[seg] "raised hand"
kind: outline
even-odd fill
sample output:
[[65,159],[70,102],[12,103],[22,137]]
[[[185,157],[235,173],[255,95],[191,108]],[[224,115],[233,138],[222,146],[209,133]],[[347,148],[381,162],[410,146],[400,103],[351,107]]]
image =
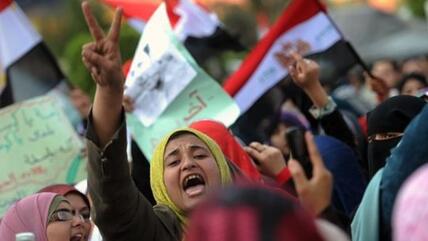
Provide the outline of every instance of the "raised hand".
[[82,4],[82,8],[84,16],[90,32],[93,38],[94,42],[89,43],[84,45],[82,49],[82,58],[83,62],[90,72],[92,77],[99,87],[111,87],[119,91],[123,91],[124,79],[121,68],[121,57],[119,47],[119,37],[122,14],[122,10],[120,9],[116,10],[113,22],[107,35],[105,35],[103,31],[99,26],[90,9],[89,3],[85,1]]
[[366,83],[377,95],[378,97],[378,101],[381,102],[387,98],[388,98],[389,93],[389,89],[384,80],[378,77],[371,75],[368,74],[370,73],[364,72],[364,75]]
[[257,169],[262,173],[270,177],[275,178],[282,170],[286,166],[284,158],[281,151],[274,147],[262,144],[258,142],[253,142],[248,146],[243,149],[255,160]]
[[82,4],[82,10],[90,32],[94,41],[83,46],[82,53],[82,58],[83,62],[90,72],[92,77],[97,85],[92,111],[92,120],[96,135],[98,136],[98,144],[101,148],[105,146],[119,127],[121,122],[122,103],[124,86],[124,77],[121,68],[121,60],[119,46],[119,38],[122,10],[116,10],[113,22],[107,35],[105,35],[103,31],[99,26],[92,14],[88,3],[85,0]]
[[295,84],[304,90],[311,100],[316,107],[321,108],[325,106],[328,102],[328,96],[321,84],[319,78],[319,65],[315,61],[308,59],[302,58],[302,56],[296,52],[292,52],[289,56],[290,60],[290,63],[287,67],[289,73]]
[[297,160],[291,160],[288,162],[288,166],[293,178],[298,196],[302,203],[314,213],[318,215],[330,205],[331,199],[333,180],[331,173],[326,168],[314,142],[312,134],[308,132],[305,135],[306,141],[311,162],[313,167],[312,170],[312,177],[309,181],[302,167]]
[[319,65],[315,61],[308,59],[302,58],[302,56],[295,52],[290,53],[291,63],[293,64],[288,65],[288,69],[289,73],[293,80],[295,84],[304,89],[312,88],[315,85],[319,85]]

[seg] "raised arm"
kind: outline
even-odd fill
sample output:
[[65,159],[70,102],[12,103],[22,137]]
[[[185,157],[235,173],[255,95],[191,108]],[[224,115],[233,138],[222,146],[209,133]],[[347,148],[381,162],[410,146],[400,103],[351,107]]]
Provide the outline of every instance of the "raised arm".
[[292,53],[289,57],[291,58],[290,63],[294,63],[289,65],[288,69],[294,83],[301,88],[308,96],[311,100],[314,106],[309,110],[320,123],[326,134],[334,137],[342,141],[355,150],[356,146],[354,141],[354,137],[352,133],[332,99],[328,95],[322,86],[319,79],[319,66],[315,61],[303,58],[298,53]]
[[119,47],[119,37],[122,13],[121,9],[116,10],[113,22],[107,35],[105,35],[92,14],[88,3],[83,1],[82,6],[83,13],[89,29],[94,41],[83,46],[82,53],[82,58],[83,62],[89,71],[97,86],[92,111],[93,124],[99,143],[99,147],[104,147],[108,142],[119,127],[120,123],[124,85],[124,77],[121,70],[121,59]]
[[[151,205],[144,196],[140,194],[131,178],[126,151],[126,132],[125,117],[122,107],[124,80],[121,69],[121,63],[118,40],[119,36],[122,11],[120,9],[116,11],[112,25],[108,34],[104,34],[91,13],[90,8],[87,2],[82,2],[82,9],[88,26],[94,41],[85,45],[82,51],[82,59],[96,83],[96,93],[93,107],[88,119],[87,141],[88,151],[88,188],[94,204],[94,221],[99,227],[105,241],[113,241],[165,240],[174,240],[158,237],[159,230],[164,230],[163,225]],[[165,231],[163,236],[173,237],[174,233],[169,234]]]
[[292,78],[294,83],[301,88],[308,96],[316,107],[321,108],[325,106],[328,102],[328,96],[321,84],[319,80],[319,65],[314,61],[308,59],[302,58],[302,56],[295,52],[290,54],[290,58],[292,59],[288,69],[289,73]]

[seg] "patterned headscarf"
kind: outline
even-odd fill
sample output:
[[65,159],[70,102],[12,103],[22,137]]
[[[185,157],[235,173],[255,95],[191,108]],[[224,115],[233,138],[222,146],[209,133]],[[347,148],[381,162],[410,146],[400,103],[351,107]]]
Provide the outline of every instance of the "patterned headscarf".
[[183,210],[179,209],[171,199],[167,192],[164,180],[164,159],[165,149],[171,137],[176,135],[181,132],[195,135],[198,138],[208,147],[216,162],[219,169],[220,177],[220,183],[224,185],[232,182],[231,173],[225,158],[220,148],[211,138],[200,132],[190,128],[182,128],[174,131],[164,137],[155,149],[151,162],[150,176],[151,186],[155,200],[159,204],[165,205],[171,209],[175,213],[182,224],[186,224],[186,218]]

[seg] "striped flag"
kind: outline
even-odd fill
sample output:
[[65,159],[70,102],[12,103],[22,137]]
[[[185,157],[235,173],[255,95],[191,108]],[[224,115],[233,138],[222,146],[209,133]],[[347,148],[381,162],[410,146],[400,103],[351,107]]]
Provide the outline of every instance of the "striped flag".
[[[221,51],[229,50],[238,51],[243,51],[244,47],[232,36],[226,31],[215,13],[209,11],[201,5],[190,0],[165,0],[169,21],[177,37],[184,45],[198,63],[201,64],[209,57]],[[103,0],[103,2],[111,6],[123,8],[124,13],[127,18],[129,24],[138,30],[142,31],[143,27],[157,7],[161,1],[154,1],[150,2],[130,0]]]
[[226,31],[217,16],[200,5],[194,3],[190,0],[165,0],[168,14],[170,22],[179,40],[182,41],[185,46],[196,60],[199,62],[204,59],[208,55],[212,55],[219,51],[231,50],[236,51],[243,51],[244,47],[232,36]]
[[327,68],[332,67],[334,74],[329,78],[335,78],[343,73],[357,62],[355,52],[352,52],[347,43],[338,29],[327,14],[325,8],[316,0],[293,0],[284,11],[277,21],[247,56],[237,71],[230,76],[224,83],[224,88],[237,102],[241,110],[241,114],[248,110],[264,93],[274,86],[288,75],[285,65],[286,56],[291,51],[296,51],[303,55],[313,58],[319,61],[324,72]]
[[64,79],[63,75],[51,53],[43,42],[41,37],[32,26],[30,22],[20,8],[11,0],[0,0],[0,73],[0,82],[3,77],[3,90],[0,96],[0,108],[9,104],[44,94],[59,84]]

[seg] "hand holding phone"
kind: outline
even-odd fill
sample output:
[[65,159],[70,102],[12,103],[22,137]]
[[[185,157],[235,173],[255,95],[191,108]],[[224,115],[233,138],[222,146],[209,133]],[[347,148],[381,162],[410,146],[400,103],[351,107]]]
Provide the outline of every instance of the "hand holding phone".
[[[303,159],[297,159],[296,157],[288,162],[288,167],[293,177],[293,179],[298,196],[302,203],[311,210],[314,214],[318,215],[330,205],[333,183],[333,176],[325,166],[311,134],[308,131],[304,136],[305,145],[307,149],[310,165],[312,177],[309,178],[301,164]],[[295,137],[290,139],[294,140],[300,140],[299,134],[290,135]]]
[[308,150],[306,145],[305,136],[305,130],[301,128],[297,127],[291,127],[287,129],[286,133],[286,137],[285,137],[290,150],[290,158],[296,160],[301,164],[305,171],[305,173],[309,178],[312,177],[312,167],[311,162],[309,158]]

